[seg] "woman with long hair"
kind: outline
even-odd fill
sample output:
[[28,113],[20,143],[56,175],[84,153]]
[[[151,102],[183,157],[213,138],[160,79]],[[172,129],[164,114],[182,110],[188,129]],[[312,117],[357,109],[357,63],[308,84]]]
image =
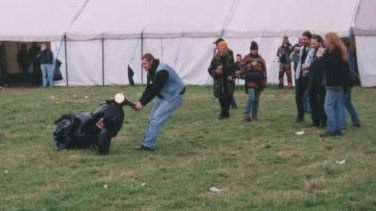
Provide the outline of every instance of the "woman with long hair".
[[324,133],[319,136],[324,137],[342,135],[340,117],[340,98],[343,93],[343,87],[346,86],[346,80],[345,75],[347,70],[345,62],[349,59],[348,58],[345,45],[336,33],[330,32],[325,35],[324,43],[327,48],[327,51],[317,51],[317,57],[321,60],[325,73],[325,79],[326,95],[325,102],[324,106],[327,117],[327,124],[325,133]]

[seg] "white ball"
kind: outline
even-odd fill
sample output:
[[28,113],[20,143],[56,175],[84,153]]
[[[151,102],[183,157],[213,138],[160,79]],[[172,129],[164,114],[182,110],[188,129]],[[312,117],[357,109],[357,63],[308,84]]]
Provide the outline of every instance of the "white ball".
[[119,104],[123,103],[125,99],[125,96],[121,93],[117,93],[114,98],[115,102]]

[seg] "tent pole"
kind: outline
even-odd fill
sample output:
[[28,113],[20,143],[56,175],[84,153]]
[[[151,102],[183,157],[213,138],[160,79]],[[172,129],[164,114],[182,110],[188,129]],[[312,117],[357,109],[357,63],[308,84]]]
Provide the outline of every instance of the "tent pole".
[[66,79],[66,86],[69,87],[69,83],[68,72],[68,64],[67,49],[67,41],[66,34],[64,34],[64,47],[65,59],[65,63]]
[[105,74],[104,59],[105,59],[104,56],[104,43],[105,39],[103,37],[102,40],[102,86],[106,85],[105,84],[105,76],[104,72]]
[[[144,35],[142,31],[141,36],[141,41],[140,39],[141,45],[141,59],[144,53]],[[141,85],[143,85],[143,68],[141,63]]]

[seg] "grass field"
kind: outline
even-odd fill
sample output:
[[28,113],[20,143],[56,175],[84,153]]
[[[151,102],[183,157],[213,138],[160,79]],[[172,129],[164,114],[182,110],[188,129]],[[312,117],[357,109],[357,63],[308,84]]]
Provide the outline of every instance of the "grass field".
[[[259,122],[242,123],[242,108],[231,111],[231,118],[224,121],[217,120],[218,104],[212,95],[212,87],[188,86],[183,107],[167,121],[158,139],[156,152],[142,152],[133,150],[142,137],[152,103],[139,113],[126,108],[126,120],[121,131],[112,143],[109,156],[99,157],[93,149],[53,152],[52,143],[53,121],[65,112],[94,111],[101,99],[111,98],[115,92],[123,92],[133,100],[137,100],[145,87],[111,87],[95,87],[36,89],[4,89],[0,91],[0,210],[376,210],[376,89],[364,89],[356,88],[353,92],[353,100],[360,115],[363,126],[359,129],[349,126],[344,136],[324,139],[318,137],[323,130],[304,127],[311,122],[308,115],[304,124],[294,122],[296,111],[293,91],[268,88],[261,95]],[[236,93],[237,102],[243,107],[246,97],[240,86]],[[208,190],[214,186],[221,191],[215,194]],[[306,133],[300,137],[294,133],[303,129]]]

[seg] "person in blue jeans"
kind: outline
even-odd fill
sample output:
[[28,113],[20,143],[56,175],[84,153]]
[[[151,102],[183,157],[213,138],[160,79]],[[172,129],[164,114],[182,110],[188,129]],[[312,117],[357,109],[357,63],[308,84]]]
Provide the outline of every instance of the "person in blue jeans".
[[341,123],[341,127],[342,129],[346,129],[347,125],[346,118],[346,109],[349,113],[352,121],[353,126],[356,127],[360,127],[361,124],[359,118],[358,114],[352,102],[352,86],[356,85],[357,81],[357,75],[355,57],[353,53],[351,51],[350,46],[351,44],[349,39],[347,38],[343,38],[342,40],[345,44],[348,57],[348,64],[347,62],[348,68],[348,81],[349,85],[345,87],[344,86],[344,91],[342,96],[341,97],[341,106],[340,113]]
[[40,68],[41,68],[42,76],[43,87],[45,88],[47,87],[51,88],[53,85],[53,77],[54,71],[53,58],[53,54],[48,43],[42,43],[41,46],[41,51],[38,55],[37,58],[38,56],[41,65]]
[[341,105],[340,110],[340,115],[341,129],[344,130],[345,130],[347,126],[346,115],[346,109],[349,113],[352,121],[353,126],[356,127],[360,127],[360,121],[356,110],[352,102],[351,97],[351,88],[349,87],[345,87],[340,100]]
[[319,60],[322,64],[325,72],[325,78],[326,94],[324,106],[327,117],[327,122],[326,131],[322,134],[319,135],[322,137],[327,137],[331,136],[342,135],[341,127],[340,108],[341,95],[343,94],[343,87],[346,86],[346,63],[347,59],[348,59],[345,46],[337,34],[333,32],[325,34],[325,45],[328,49],[327,51],[323,50],[317,51],[316,55]]
[[[243,60],[244,66],[243,72],[245,76],[245,91],[248,95],[248,99],[244,109],[244,113],[243,122],[250,122],[251,120],[256,121],[258,120],[258,116],[259,98],[262,90],[266,87],[267,79],[267,73],[266,66],[265,62],[263,58],[258,52],[258,44],[252,40],[250,48],[250,53],[245,56]],[[250,113],[252,109],[252,114]]]
[[136,110],[142,110],[144,106],[157,96],[158,98],[151,112],[149,119],[149,123],[146,129],[141,145],[136,147],[137,150],[152,151],[155,149],[157,136],[164,122],[168,118],[179,108],[182,103],[185,90],[185,85],[174,69],[166,64],[162,63],[151,54],[149,53],[142,56],[142,65],[145,71],[147,71],[147,84],[146,88],[138,102],[136,102],[135,107]]

